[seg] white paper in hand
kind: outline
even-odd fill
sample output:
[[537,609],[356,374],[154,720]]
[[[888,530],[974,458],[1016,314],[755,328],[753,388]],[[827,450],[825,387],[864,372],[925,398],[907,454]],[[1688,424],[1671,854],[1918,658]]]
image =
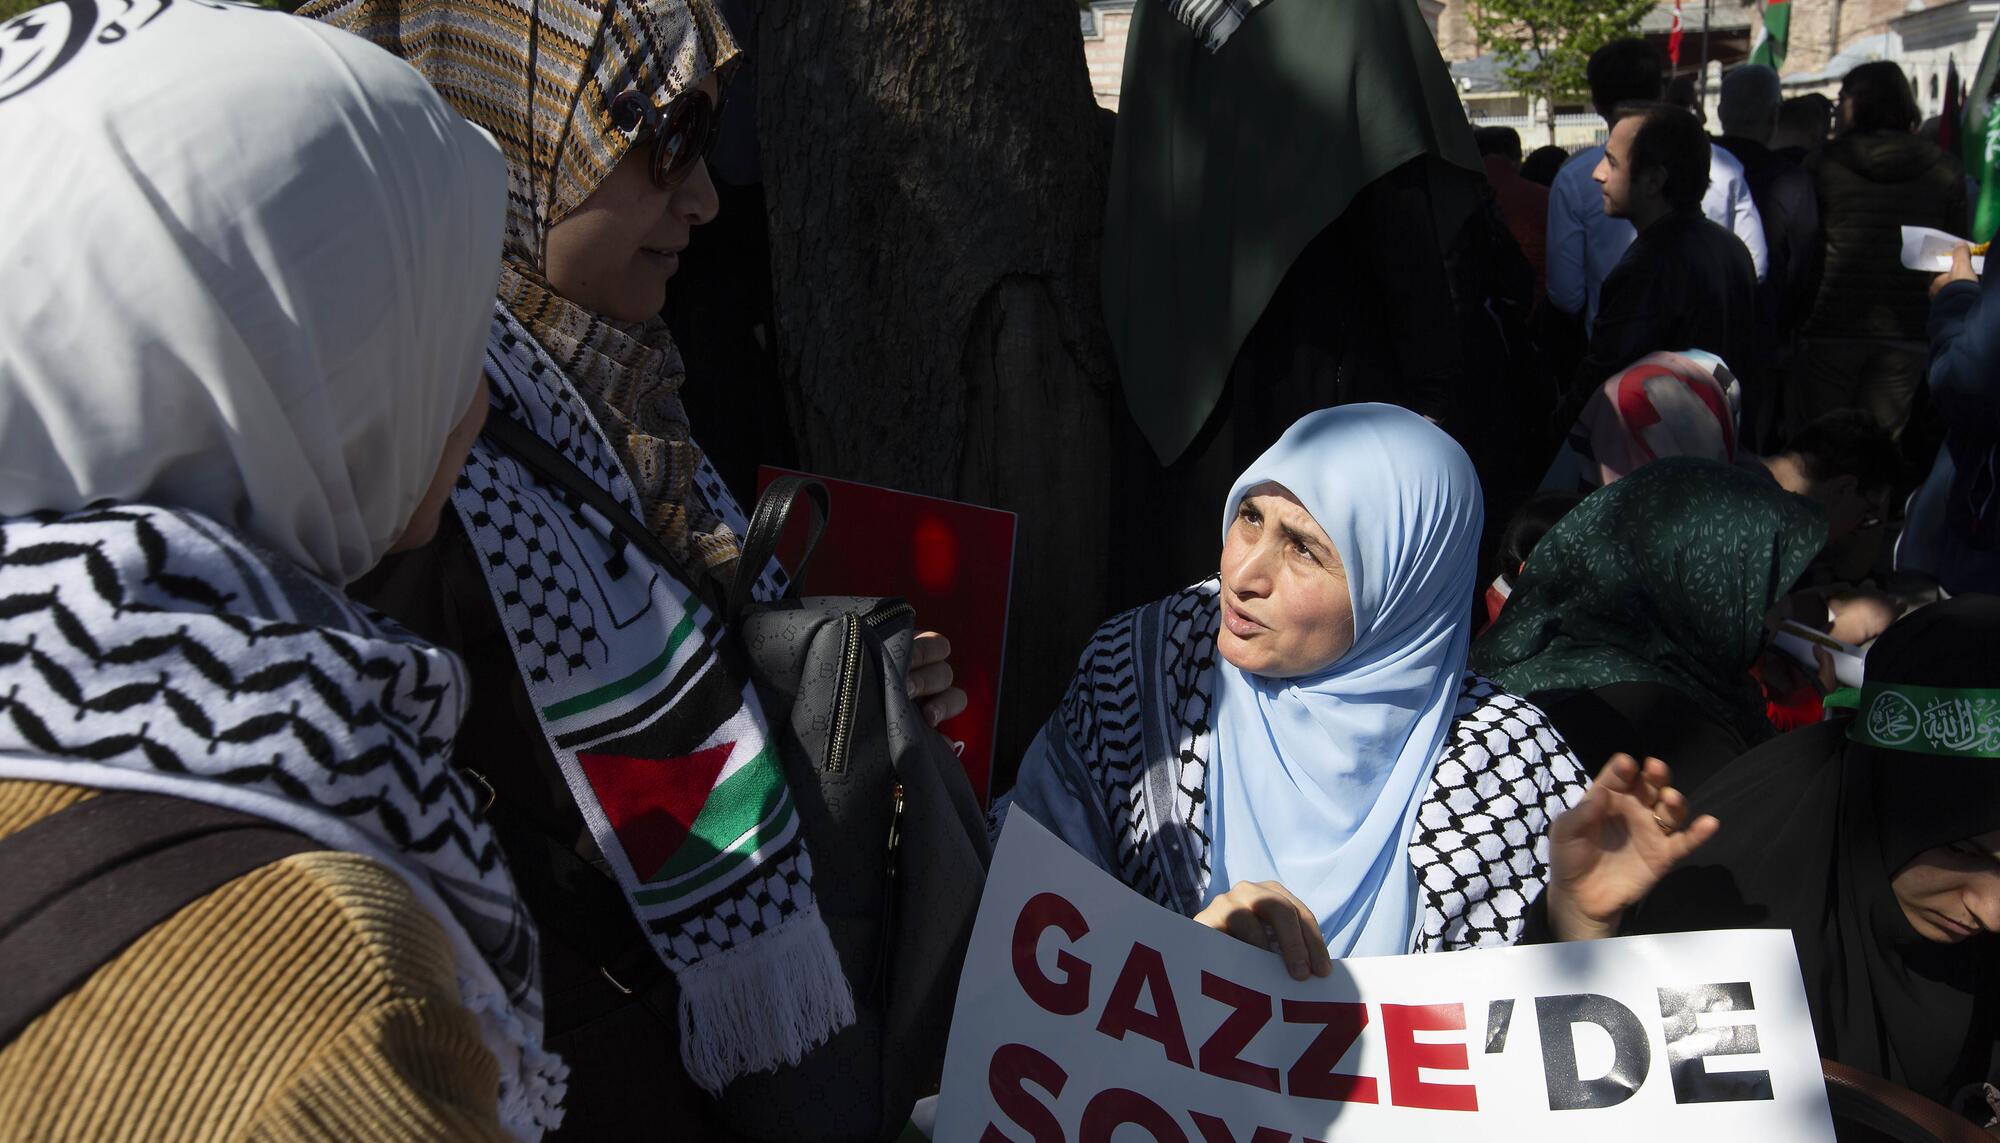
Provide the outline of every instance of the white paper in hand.
[[[1943,274],[1951,269],[1952,251],[1959,244],[1971,241],[1942,231],[1930,228],[1905,225],[1901,227],[1902,242],[1901,264],[1910,269]],[[1975,274],[1983,274],[1985,255],[1976,255],[1970,259]]]

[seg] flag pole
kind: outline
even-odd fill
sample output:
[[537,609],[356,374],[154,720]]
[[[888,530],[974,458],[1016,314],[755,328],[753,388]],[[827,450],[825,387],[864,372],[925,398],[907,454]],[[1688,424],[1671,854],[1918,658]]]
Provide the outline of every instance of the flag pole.
[[1701,69],[1697,87],[1698,93],[1698,100],[1704,110],[1705,116],[1707,71],[1710,57],[1710,28],[1713,0],[1704,0],[1702,38]]

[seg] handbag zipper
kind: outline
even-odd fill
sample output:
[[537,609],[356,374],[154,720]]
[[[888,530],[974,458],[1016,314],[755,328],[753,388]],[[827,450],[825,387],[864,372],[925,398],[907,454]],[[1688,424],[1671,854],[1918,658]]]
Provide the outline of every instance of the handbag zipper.
[[826,773],[843,773],[846,768],[846,754],[854,720],[853,709],[859,674],[861,645],[860,624],[852,614],[845,617],[844,639],[833,720],[824,767]]
[[914,614],[915,608],[906,601],[896,600],[878,606],[865,614],[864,620],[872,627],[902,616]]
[[892,790],[891,815],[886,846],[883,913],[878,935],[878,945],[873,976],[869,992],[869,1002],[879,1006],[893,970],[894,955],[900,923],[900,903],[898,890],[901,820],[905,806],[905,791],[902,783],[896,782]]
[[[854,719],[853,706],[858,688],[862,646],[860,625],[850,613],[846,622],[832,730],[830,734],[824,769],[828,773],[844,773],[847,765],[847,755]],[[879,606],[859,618],[872,627],[914,612],[914,608],[906,602],[897,601],[884,606]]]

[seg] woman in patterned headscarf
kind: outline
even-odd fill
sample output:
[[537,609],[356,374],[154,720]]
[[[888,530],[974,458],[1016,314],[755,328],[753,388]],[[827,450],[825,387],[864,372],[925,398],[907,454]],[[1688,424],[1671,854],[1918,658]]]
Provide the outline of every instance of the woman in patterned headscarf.
[[[706,582],[732,575],[745,519],[693,441],[680,399],[683,365],[658,311],[692,229],[714,217],[718,203],[704,163],[737,44],[707,0],[314,0],[300,12],[354,31],[409,59],[460,112],[495,135],[508,159],[510,192],[504,261],[485,364],[495,413],[536,434],[652,531],[674,558],[660,565],[572,506],[572,496],[485,442],[475,449],[438,542],[387,567],[357,591],[364,600],[467,655],[477,696],[455,759],[493,790],[492,816],[545,930],[550,1040],[573,1066],[566,1130],[579,1138],[657,1137],[662,1125],[713,1138],[713,1096],[732,1084],[740,1108],[744,1076],[797,1062],[854,1020],[854,1001],[815,899],[811,858],[756,695],[718,656]],[[940,718],[961,701],[942,662],[921,665],[942,642],[924,639],[912,680]],[[776,591],[783,573],[769,572],[760,587]]]
[[1750,672],[1765,643],[1765,618],[1823,546],[1827,521],[1813,502],[1736,467],[1685,456],[1652,462],[1590,495],[1543,536],[1502,613],[1472,648],[1473,666],[1540,705],[1578,751],[1623,751],[1658,756],[1671,764],[1684,789],[1693,790],[1729,760],[1774,735],[1759,685]]

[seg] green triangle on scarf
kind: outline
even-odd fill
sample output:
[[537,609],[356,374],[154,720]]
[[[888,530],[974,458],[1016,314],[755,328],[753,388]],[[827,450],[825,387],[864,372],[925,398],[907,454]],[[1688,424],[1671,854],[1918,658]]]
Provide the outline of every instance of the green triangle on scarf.
[[688,840],[646,881],[673,889],[674,883],[700,872],[707,878],[748,858],[762,842],[782,829],[790,820],[790,801],[782,774],[768,751],[762,752],[711,790],[688,834]]

